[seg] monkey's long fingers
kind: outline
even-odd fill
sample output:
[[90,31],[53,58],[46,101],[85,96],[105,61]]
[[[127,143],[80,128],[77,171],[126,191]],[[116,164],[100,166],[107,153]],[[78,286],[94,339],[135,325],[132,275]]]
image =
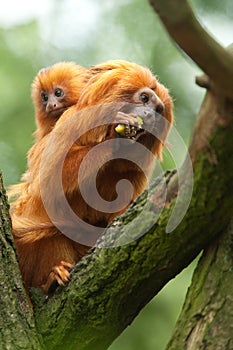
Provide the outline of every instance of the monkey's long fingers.
[[138,119],[140,118],[135,114],[131,113],[130,114],[126,114],[122,112],[118,112],[115,119],[114,123],[119,124],[123,124],[133,126],[139,127],[142,123],[142,118]]
[[[118,118],[121,118],[121,121],[115,128],[116,133],[120,135],[121,136],[134,140],[137,134],[142,128],[143,121],[141,117],[134,114],[133,113],[129,114],[128,115],[120,112],[118,114]],[[133,119],[133,124],[132,122]]]
[[71,269],[75,266],[70,263],[63,261],[62,261],[58,264],[60,265],[55,265],[52,269],[45,284],[42,285],[42,287],[47,294],[49,292],[56,288],[56,284],[64,286],[68,281],[70,277],[70,273]]
[[54,276],[57,281],[59,285],[63,285],[69,280],[70,276],[70,272],[74,265],[65,261],[61,261],[59,265],[54,266],[52,271],[54,272]]
[[64,267],[61,265],[59,266],[55,266],[53,269],[54,274],[54,278],[55,278],[59,285],[63,285],[69,280],[70,274],[68,270]]
[[59,265],[61,265],[67,269],[69,271],[73,269],[74,267],[74,265],[65,261],[61,261]]

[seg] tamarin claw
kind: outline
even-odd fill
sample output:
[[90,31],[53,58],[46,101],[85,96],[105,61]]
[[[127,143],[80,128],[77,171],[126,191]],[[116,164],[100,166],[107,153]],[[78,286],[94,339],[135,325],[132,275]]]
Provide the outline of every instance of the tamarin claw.
[[60,263],[59,264],[54,266],[47,279],[46,283],[41,286],[43,290],[47,293],[50,293],[54,291],[58,285],[64,286],[69,280],[70,276],[70,271],[73,269],[74,265],[69,263],[65,261],[60,261]]

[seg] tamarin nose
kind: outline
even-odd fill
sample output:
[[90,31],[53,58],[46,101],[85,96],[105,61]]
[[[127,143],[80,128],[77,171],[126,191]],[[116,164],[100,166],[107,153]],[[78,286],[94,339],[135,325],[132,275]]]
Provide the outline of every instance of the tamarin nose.
[[161,114],[163,113],[164,109],[164,105],[160,100],[157,105],[156,104],[155,109],[156,113]]
[[58,107],[58,103],[55,97],[50,95],[49,96],[48,101],[46,107],[46,112],[49,113],[52,111],[53,111]]
[[54,110],[55,107],[56,109],[56,103],[48,103],[46,107],[46,112],[48,113]]
[[151,100],[150,107],[154,109],[156,113],[161,114],[163,113],[164,109],[165,108],[163,103],[159,97],[155,94],[152,98]]
[[152,101],[154,105],[155,112],[161,114],[163,113],[164,109],[164,105],[162,101],[160,99],[158,95],[157,97],[156,93],[154,97],[153,95]]

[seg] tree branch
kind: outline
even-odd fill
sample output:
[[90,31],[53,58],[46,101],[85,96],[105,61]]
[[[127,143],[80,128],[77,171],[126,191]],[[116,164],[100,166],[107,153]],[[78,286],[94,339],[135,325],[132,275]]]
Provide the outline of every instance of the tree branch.
[[[199,123],[209,122],[211,126],[205,142],[199,147],[192,146],[195,153],[194,186],[192,199],[187,214],[177,229],[170,234],[166,234],[166,226],[171,213],[174,207],[174,183],[176,183],[176,174],[167,174],[166,179],[168,186],[169,202],[159,219],[146,234],[126,245],[113,248],[102,248],[103,244],[107,245],[113,241],[117,242],[124,234],[130,235],[132,231],[140,235],[146,227],[155,221],[155,208],[163,187],[162,180],[151,189],[148,195],[144,193],[127,213],[113,222],[99,243],[76,267],[69,284],[65,289],[61,288],[41,307],[35,310],[38,328],[42,335],[49,350],[62,348],[71,349],[106,349],[109,345],[136,316],[143,306],[172,278],[191,262],[207,243],[226,228],[232,215],[233,196],[232,189],[228,187],[233,180],[233,173],[231,157],[232,131],[233,126],[232,113],[232,104],[225,104],[224,110],[219,113],[219,108],[222,104],[210,90],[205,98],[212,103],[204,103],[200,112]],[[137,217],[145,204],[149,203],[146,210],[143,214],[143,220],[138,221]],[[131,221],[135,223],[134,229],[127,230],[127,225]],[[184,183],[182,188],[183,198],[185,198],[187,188]],[[212,154],[214,154],[217,165],[213,163]],[[226,124],[218,123],[224,119]],[[212,114],[216,114],[216,118],[212,118]],[[199,137],[194,134],[194,139]]]
[[[191,51],[187,48],[187,53],[196,59],[215,83],[220,83],[221,93],[214,83],[210,85],[198,118],[190,148],[190,153],[194,166],[194,187],[190,206],[181,224],[170,234],[166,233],[167,224],[174,207],[178,189],[182,193],[183,201],[189,188],[185,180],[180,185],[177,173],[167,173],[165,177],[167,185],[167,202],[159,219],[155,224],[155,214],[164,190],[164,181],[160,180],[150,189],[149,193],[144,193],[124,215],[116,219],[96,246],[75,268],[71,281],[66,288],[59,288],[53,296],[45,301],[42,300],[39,308],[35,308],[37,327],[49,349],[56,349],[105,350],[126,326],[130,324],[145,304],[171,279],[192,261],[202,249],[227,227],[232,217],[233,194],[229,184],[233,182],[233,174],[231,154],[233,123],[232,114],[233,106],[228,97],[232,84],[229,79],[228,63],[223,70],[218,68],[222,75],[213,75],[213,66],[219,64],[222,68],[222,62],[217,60],[220,52],[229,60],[228,54],[214,42],[210,45],[210,52],[217,52],[212,69],[206,69],[207,57],[205,53],[202,60],[202,50],[198,51],[196,43]],[[116,246],[125,235],[131,236],[132,232],[139,238],[126,245],[110,248],[104,248],[114,242]],[[179,7],[181,24],[184,25],[189,18],[190,12]],[[184,162],[181,173],[186,174],[186,180],[190,175]],[[179,38],[182,26],[175,25]],[[135,223],[134,228],[127,229],[128,222]],[[184,36],[186,45],[190,37]],[[139,218],[143,208],[143,221]],[[190,31],[193,38],[192,24]],[[200,26],[199,34],[203,34]],[[165,6],[170,2],[165,1]],[[209,37],[206,33],[205,40]],[[147,230],[148,225],[151,229]]]
[[[125,214],[115,220],[95,247],[81,261],[74,269],[70,283],[64,288],[58,288],[54,295],[48,298],[43,296],[34,295],[35,305],[34,313],[37,329],[47,349],[55,349],[104,350],[132,321],[145,304],[172,278],[191,262],[202,249],[227,227],[232,217],[233,191],[229,184],[233,183],[232,146],[233,121],[232,116],[232,86],[232,60],[226,51],[209,36],[199,24],[186,2],[179,0],[175,2],[176,11],[173,11],[174,2],[170,0],[151,1],[152,5],[157,8],[168,29],[180,45],[203,69],[214,83],[210,85],[197,122],[190,148],[191,156],[194,166],[194,181],[193,194],[188,211],[180,225],[172,233],[167,234],[167,225],[175,204],[178,190],[182,194],[181,205],[189,190],[187,180],[190,175],[186,162],[181,171],[185,179],[180,185],[178,174],[174,172],[168,172],[164,175],[167,186],[166,206],[156,223],[156,212],[160,205],[160,200],[164,193],[164,179],[160,178],[149,190],[142,195]],[[22,331],[22,347],[26,349],[26,339],[31,339],[30,349],[40,349],[30,311],[25,301],[25,295],[22,290],[22,285],[18,284],[19,272],[17,267],[10,271],[4,257],[4,263],[2,279],[11,283],[9,287],[14,295],[5,293],[2,298],[4,307],[10,306],[9,311],[13,312],[14,300],[20,300],[17,312],[22,319],[21,331],[19,322],[16,329],[13,323],[3,329],[0,334],[6,344],[9,340],[7,331],[10,327],[10,338],[14,340],[17,333]],[[1,253],[8,256],[8,239],[1,239]],[[123,236],[131,237],[132,233],[138,237],[125,245],[119,245]],[[1,231],[10,232],[4,228],[6,221],[3,213]],[[15,266],[13,254],[9,260]],[[10,252],[12,252],[12,239],[10,238]],[[105,248],[115,243],[115,248]],[[143,220],[139,216],[143,209]],[[217,83],[221,88],[217,89]],[[129,222],[133,225],[129,228]],[[2,325],[4,320],[0,318]]]
[[215,84],[220,86],[223,93],[233,99],[233,57],[217,42],[213,38],[201,25],[195,16],[190,6],[186,0],[149,0],[152,7],[156,11],[170,35],[185,53],[196,62],[199,66],[209,77]]
[[2,349],[32,349],[39,350],[41,347],[37,337],[32,311],[28,303],[27,297],[22,283],[21,276],[16,258],[11,230],[11,223],[9,215],[7,200],[3,186],[1,172],[0,175],[0,282],[0,303],[1,307],[0,318],[0,344]]
[[232,335],[233,333],[233,325],[231,321],[233,313],[233,290],[232,267],[233,263],[232,256],[233,228],[233,222],[223,235],[216,240],[205,250],[196,270],[182,311],[170,342],[166,350],[177,350],[178,348],[187,349],[200,349],[204,348],[213,349],[231,349],[233,345]]

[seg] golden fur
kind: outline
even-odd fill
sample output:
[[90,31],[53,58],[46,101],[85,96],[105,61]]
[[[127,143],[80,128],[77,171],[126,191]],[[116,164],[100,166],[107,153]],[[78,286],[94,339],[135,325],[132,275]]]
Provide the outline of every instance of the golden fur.
[[[71,106],[77,103],[80,95],[83,84],[83,77],[86,69],[78,65],[73,62],[59,62],[50,67],[41,69],[36,76],[32,84],[32,88],[31,92],[32,100],[34,105],[37,129],[35,132],[35,135],[37,140],[41,138],[51,131],[57,120],[66,109]],[[62,88],[64,92],[64,96],[62,99],[62,106],[64,110],[61,110],[61,112],[55,116],[51,113],[46,112],[43,104],[41,98],[41,92],[45,92],[48,94],[52,93],[56,87]]]
[[[103,199],[110,202],[117,197],[116,190],[116,185],[120,179],[124,178],[129,180],[134,186],[133,200],[144,191],[148,180],[138,166],[127,160],[119,159],[108,161],[115,151],[103,141],[116,138],[115,125],[120,121],[118,108],[134,102],[135,94],[140,89],[146,87],[161,100],[164,106],[163,115],[171,124],[173,119],[172,111],[173,105],[167,89],[159,82],[150,70],[134,63],[123,61],[111,61],[90,68],[85,74],[83,87],[77,104],[65,111],[55,125],[53,130],[35,143],[28,155],[28,175],[26,184],[18,198],[13,202],[11,211],[14,233],[14,237],[18,253],[21,271],[26,286],[42,287],[47,293],[54,279],[61,284],[68,279],[69,266],[76,264],[89,248],[74,241],[65,236],[54,226],[45,210],[41,196],[41,188],[44,187],[51,196],[59,197],[54,184],[58,174],[58,165],[61,160],[63,151],[72,135],[80,131],[81,136],[67,152],[62,171],[63,190],[71,208],[80,218],[90,224],[105,227],[116,216],[125,211],[126,207],[115,213],[102,212],[94,209],[85,202],[80,193],[80,184],[77,180],[77,175],[81,163],[90,150],[101,143],[102,147],[100,157],[107,161],[97,174],[96,185],[98,190]],[[154,154],[160,157],[164,142],[148,134],[141,137],[140,142],[144,145]],[[93,180],[93,170],[96,159],[90,158],[85,167],[85,177],[81,180],[87,189]],[[152,158],[144,157],[143,162],[144,168],[148,168],[149,174],[153,166]],[[110,114],[112,122],[92,128],[93,124],[96,120],[103,121]],[[58,219],[67,221],[62,212],[56,207]],[[164,140],[168,132],[169,126],[166,126],[162,132]],[[82,233],[82,228],[76,227],[77,234]],[[49,145],[49,152],[46,157],[43,156]],[[133,109],[131,114],[124,116],[132,119]],[[128,152],[133,154],[133,147],[130,147]],[[82,129],[86,130],[90,129],[82,135]],[[96,105],[94,110],[89,108]],[[69,222],[63,224],[69,226]]]

